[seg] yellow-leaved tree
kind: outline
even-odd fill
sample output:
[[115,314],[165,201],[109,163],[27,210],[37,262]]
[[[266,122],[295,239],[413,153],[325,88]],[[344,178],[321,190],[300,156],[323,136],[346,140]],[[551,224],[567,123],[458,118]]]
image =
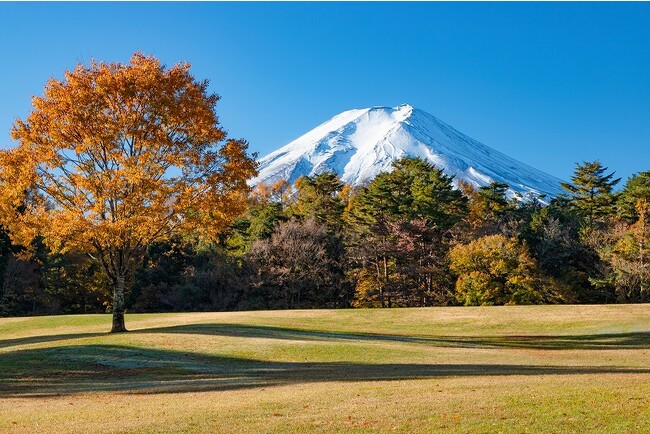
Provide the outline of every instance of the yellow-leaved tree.
[[113,286],[112,332],[126,331],[124,320],[125,279],[149,244],[182,232],[213,238],[244,210],[249,189],[245,181],[256,173],[256,164],[247,154],[246,141],[228,139],[219,125],[215,107],[219,97],[208,92],[208,82],[196,80],[190,73],[190,65],[182,62],[168,69],[153,57],[135,53],[128,64],[93,62],[88,66],[79,65],[61,80],[52,79],[46,84],[43,96],[33,98],[33,110],[25,120],[17,120],[11,133],[18,147],[0,152],[0,224],[7,228],[14,243],[29,246],[39,236],[52,251],[82,250],[100,261]]

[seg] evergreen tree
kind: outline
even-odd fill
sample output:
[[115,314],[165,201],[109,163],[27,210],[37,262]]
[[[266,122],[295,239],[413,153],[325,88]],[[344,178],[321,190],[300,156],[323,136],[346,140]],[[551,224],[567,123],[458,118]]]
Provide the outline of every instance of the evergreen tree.
[[[394,162],[392,171],[380,174],[352,198],[346,217],[356,234],[352,252],[358,262],[360,280],[357,282],[358,294],[376,294],[379,304],[386,307],[399,306],[422,305],[441,302],[439,295],[447,292],[449,283],[440,277],[447,275],[446,253],[448,249],[450,229],[467,214],[467,201],[460,191],[453,189],[452,179],[426,161],[418,158],[405,158]],[[375,303],[371,300],[365,300],[363,295],[356,304]]]
[[597,303],[613,300],[611,291],[605,287],[594,287],[590,279],[602,277],[604,266],[595,248],[584,242],[580,236],[582,220],[569,206],[565,198],[557,198],[552,200],[550,204],[535,211],[523,229],[522,233],[520,238],[526,242],[543,272],[570,288],[575,294],[578,302]]
[[488,185],[479,188],[478,193],[479,197],[482,199],[483,211],[485,214],[496,217],[504,213],[512,207],[506,196],[506,193],[509,187],[507,183],[493,182]]
[[248,234],[251,241],[269,238],[278,224],[286,219],[279,202],[270,202],[265,204],[261,204],[251,209],[249,213],[249,218],[250,224],[248,230]]
[[628,179],[617,201],[617,208],[619,216],[625,220],[632,223],[636,222],[639,217],[636,206],[639,200],[644,200],[650,202],[650,171],[645,171],[634,175]]
[[591,228],[598,219],[611,215],[614,211],[615,198],[612,191],[613,187],[620,181],[620,178],[613,178],[615,172],[605,174],[609,168],[604,166],[598,161],[576,164],[576,169],[572,178],[572,183],[561,183],[562,187],[570,193],[570,205],[587,219],[588,227]]
[[336,174],[330,173],[324,173],[312,177],[306,176],[299,178],[296,182],[297,196],[294,204],[290,208],[290,212],[303,219],[313,218],[318,222],[325,225],[332,230],[337,230],[341,228],[342,224],[342,216],[345,206],[345,204],[340,194],[344,186]]
[[382,219],[393,221],[403,219],[407,221],[418,220],[424,220],[428,226],[444,230],[448,229],[463,218],[467,211],[467,201],[460,191],[453,188],[451,178],[425,160],[418,158],[403,158],[393,163],[393,171],[382,173],[373,179],[368,186],[357,195],[351,215],[352,219],[359,223],[364,222],[370,225]]

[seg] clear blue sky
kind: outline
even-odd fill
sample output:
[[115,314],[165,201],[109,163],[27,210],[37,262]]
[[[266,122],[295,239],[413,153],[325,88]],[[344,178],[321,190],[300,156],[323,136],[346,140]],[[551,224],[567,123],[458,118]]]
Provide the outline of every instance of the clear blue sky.
[[598,159],[625,179],[634,172],[650,169],[650,3],[139,3],[72,3],[0,3],[0,58],[0,146],[13,146],[8,133],[15,118],[28,115],[32,95],[40,95],[48,77],[61,77],[64,71],[92,59],[126,62],[135,50],[156,56],[169,66],[183,59],[192,63],[195,77],[210,80],[212,90],[223,97],[217,108],[223,125],[233,137],[242,137],[250,141],[251,149],[263,155],[293,139],[336,114],[347,109],[408,103],[432,114],[479,141],[561,178],[568,179],[577,161]]

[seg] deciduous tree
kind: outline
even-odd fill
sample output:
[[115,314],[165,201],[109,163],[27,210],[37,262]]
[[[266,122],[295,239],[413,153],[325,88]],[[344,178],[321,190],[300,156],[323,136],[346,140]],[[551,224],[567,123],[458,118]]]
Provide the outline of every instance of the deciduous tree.
[[345,275],[341,265],[341,252],[339,243],[335,236],[328,231],[326,226],[311,218],[305,221],[291,220],[280,224],[269,238],[255,241],[248,256],[255,273],[252,280],[253,292],[264,300],[265,308],[335,307],[343,294],[345,286]]
[[617,206],[618,215],[623,219],[632,223],[638,220],[639,216],[637,208],[637,202],[640,200],[645,200],[646,202],[650,202],[650,170],[632,175],[627,181],[618,199]]
[[33,110],[25,120],[16,120],[11,136],[20,143],[17,148],[0,152],[0,223],[6,227],[15,242],[27,246],[39,235],[52,251],[80,250],[93,255],[102,265],[113,286],[113,332],[125,331],[124,316],[124,294],[126,277],[148,244],[180,232],[192,232],[199,236],[214,237],[242,212],[249,189],[245,181],[255,173],[256,165],[246,154],[247,144],[241,140],[226,140],[226,133],[220,128],[215,110],[219,96],[208,93],[208,81],[197,81],[190,73],[190,65],[182,62],[168,69],[155,58],[136,53],[128,64],[93,62],[89,66],[79,65],[61,80],[51,79],[45,87],[44,95],[33,98]]
[[484,236],[465,245],[457,245],[450,252],[451,268],[458,276],[456,287],[458,301],[468,305],[523,304],[536,304],[550,302],[560,302],[564,298],[554,283],[542,275],[535,260],[531,257],[526,247],[513,238],[509,239],[501,235]]
[[611,272],[604,281],[612,284],[616,291],[618,300],[622,302],[639,301],[647,301],[650,297],[650,254],[649,250],[650,242],[650,203],[644,199],[638,199],[636,206],[636,212],[638,220],[632,225],[623,224],[613,228],[611,232],[612,244],[601,247],[601,254],[611,265]]

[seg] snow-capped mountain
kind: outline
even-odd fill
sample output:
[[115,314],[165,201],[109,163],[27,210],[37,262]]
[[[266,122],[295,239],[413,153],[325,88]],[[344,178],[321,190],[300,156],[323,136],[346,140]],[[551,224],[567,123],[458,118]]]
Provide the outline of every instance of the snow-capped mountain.
[[251,185],[262,183],[271,184],[280,179],[285,179],[292,183],[303,175],[311,176],[325,172],[336,172],[345,183],[357,186],[365,184],[381,172],[390,170],[393,161],[406,156],[424,158],[448,175],[454,177],[454,183],[463,180],[478,188],[495,181],[508,183],[510,187],[508,195],[512,197],[515,193],[554,196],[561,192],[560,180],[503,154],[463,134],[430,114],[405,104],[397,107],[377,107],[350,110],[339,114],[283,147],[260,159],[259,175],[251,181]]

